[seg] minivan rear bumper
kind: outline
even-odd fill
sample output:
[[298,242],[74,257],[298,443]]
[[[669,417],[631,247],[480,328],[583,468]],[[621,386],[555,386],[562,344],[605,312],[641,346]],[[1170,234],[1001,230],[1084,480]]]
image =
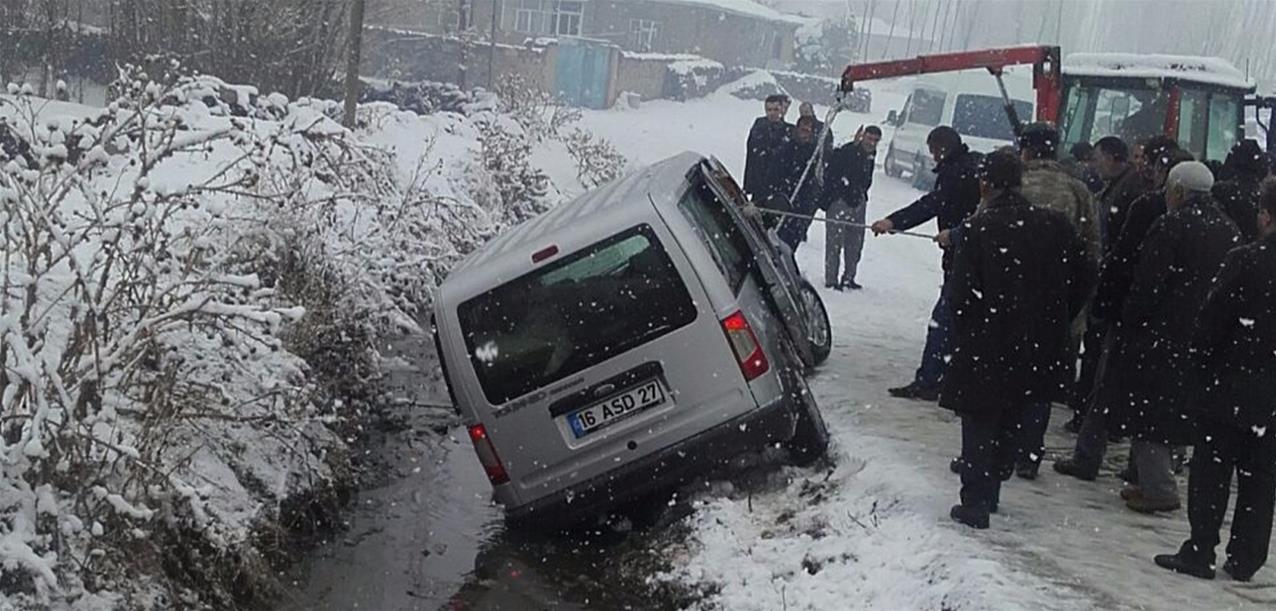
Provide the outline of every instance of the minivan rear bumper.
[[795,409],[785,395],[772,404],[762,407],[589,480],[517,507],[507,509],[506,518],[514,526],[541,530],[560,528],[596,515],[600,512],[659,490],[669,488],[711,473],[739,454],[789,440],[794,434],[797,418]]

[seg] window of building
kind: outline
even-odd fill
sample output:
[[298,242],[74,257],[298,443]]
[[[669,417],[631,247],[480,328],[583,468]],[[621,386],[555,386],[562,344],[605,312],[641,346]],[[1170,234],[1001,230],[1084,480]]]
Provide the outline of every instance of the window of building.
[[547,34],[547,17],[544,0],[510,0],[506,14],[507,29],[526,34],[537,35]]
[[554,11],[554,27],[553,34],[559,36],[581,36],[584,10],[584,2],[579,0],[560,0],[556,2],[552,2]]
[[505,29],[534,36],[582,36],[585,0],[507,0],[503,18]]
[[641,19],[630,19],[630,45],[633,50],[641,52],[647,52],[655,49],[655,43],[659,37],[660,27],[660,22]]

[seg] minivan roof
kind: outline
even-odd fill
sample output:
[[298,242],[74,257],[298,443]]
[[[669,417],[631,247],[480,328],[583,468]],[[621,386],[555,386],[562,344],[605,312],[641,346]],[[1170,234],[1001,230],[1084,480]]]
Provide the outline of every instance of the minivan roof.
[[617,231],[630,227],[636,221],[632,217],[646,214],[642,206],[649,206],[652,200],[658,205],[677,201],[685,187],[688,172],[705,158],[700,154],[686,152],[657,163],[586,193],[570,201],[558,205],[546,212],[504,233],[473,252],[454,267],[441,287],[440,296],[450,293],[449,288],[456,289],[461,299],[511,280],[532,270],[531,254],[552,245],[559,247],[562,255],[606,238]]
[[[956,72],[931,74],[918,77],[914,87],[943,91],[947,93],[987,95],[1000,97],[1000,89],[995,78],[985,70],[968,70]],[[1027,101],[1035,101],[1031,68],[1023,69],[1006,68],[1003,78],[1008,92],[1013,99]]]

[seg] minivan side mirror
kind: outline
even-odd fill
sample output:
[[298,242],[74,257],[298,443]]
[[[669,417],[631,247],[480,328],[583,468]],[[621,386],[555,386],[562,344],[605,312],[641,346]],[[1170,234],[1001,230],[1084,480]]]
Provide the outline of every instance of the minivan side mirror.
[[899,113],[895,110],[890,110],[887,117],[886,121],[885,121],[888,125],[897,126],[899,125]]

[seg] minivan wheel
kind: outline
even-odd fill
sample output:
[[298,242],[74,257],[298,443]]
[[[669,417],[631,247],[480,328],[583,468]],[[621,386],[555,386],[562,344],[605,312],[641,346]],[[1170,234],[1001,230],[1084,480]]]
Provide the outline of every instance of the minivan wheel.
[[823,418],[805,380],[799,375],[791,391],[793,404],[796,409],[797,423],[793,437],[784,444],[794,464],[803,467],[811,465],[826,455],[829,443],[829,435]]
[[832,345],[832,335],[830,319],[826,308],[816,289],[809,281],[803,280],[800,287],[800,291],[807,320],[808,335],[807,339],[816,365],[824,363],[830,357]]

